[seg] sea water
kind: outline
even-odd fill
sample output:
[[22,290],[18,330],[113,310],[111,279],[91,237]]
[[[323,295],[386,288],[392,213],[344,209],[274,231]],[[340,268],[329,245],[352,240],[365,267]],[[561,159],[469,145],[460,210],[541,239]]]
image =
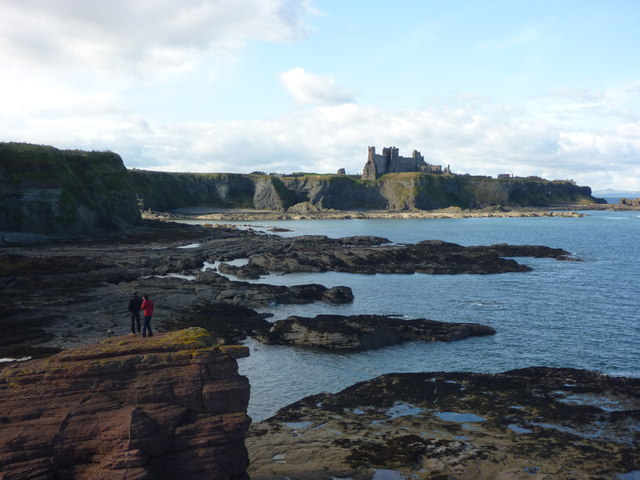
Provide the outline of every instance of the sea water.
[[280,408],[305,396],[325,391],[336,392],[354,383],[392,372],[462,371],[493,373],[530,366],[570,367],[599,371],[610,375],[640,377],[640,215],[636,212],[612,212],[590,211],[586,217],[342,220],[238,222],[258,228],[262,226],[283,227],[292,230],[282,235],[320,234],[335,237],[358,235],[379,235],[398,243],[414,243],[422,240],[437,239],[466,245],[513,244],[537,244],[566,249],[581,262],[526,258],[515,259],[534,268],[531,272],[484,275],[375,274],[369,275],[330,272],[271,275],[259,280],[266,283],[289,285],[317,282],[328,287],[346,285],[353,289],[355,301],[346,305],[330,305],[320,302],[309,305],[278,305],[260,310],[274,314],[273,321],[293,315],[313,316],[324,313],[348,315],[363,314],[389,314],[451,322],[476,322],[496,328],[497,335],[452,342],[412,342],[364,352],[328,352],[316,349],[261,344],[251,339],[246,340],[252,355],[239,361],[240,372],[249,378],[251,385],[250,414],[256,422],[272,415]]

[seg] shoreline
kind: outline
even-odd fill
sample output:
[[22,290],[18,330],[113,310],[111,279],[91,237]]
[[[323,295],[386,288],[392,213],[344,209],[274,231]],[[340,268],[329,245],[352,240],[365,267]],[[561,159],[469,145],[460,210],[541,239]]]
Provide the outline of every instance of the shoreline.
[[225,209],[187,208],[174,210],[170,212],[143,211],[143,218],[170,221],[176,220],[233,221],[295,220],[330,220],[353,219],[422,219],[463,218],[512,218],[535,217],[582,217],[586,214],[573,211],[579,209],[572,206],[566,210],[538,209],[529,209],[525,208],[515,209],[496,208],[492,209],[464,210],[457,207],[450,207],[445,209],[424,211],[420,210],[398,211],[376,210],[323,210],[300,212],[236,209]]

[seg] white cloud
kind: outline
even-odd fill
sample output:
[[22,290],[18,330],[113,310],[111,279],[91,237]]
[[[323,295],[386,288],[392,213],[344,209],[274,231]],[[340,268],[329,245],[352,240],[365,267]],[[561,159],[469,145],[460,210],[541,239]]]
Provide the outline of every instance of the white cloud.
[[0,116],[0,130],[10,133],[12,139],[49,143],[62,148],[110,149],[122,154],[126,166],[173,171],[227,172],[288,172],[297,171],[334,172],[343,166],[350,173],[360,172],[366,160],[367,146],[397,146],[403,155],[409,155],[413,149],[419,149],[430,163],[450,165],[454,172],[491,175],[507,172],[522,176],[535,175],[553,179],[571,179],[594,188],[620,188],[640,190],[640,125],[636,123],[621,124],[615,128],[586,131],[539,120],[533,121],[523,114],[485,105],[483,109],[439,106],[420,110],[385,110],[352,104],[296,110],[278,118],[261,121],[180,123],[148,125],[142,118],[115,110],[99,115],[77,113],[68,117],[12,122]]
[[5,64],[20,64],[36,68],[77,69],[113,74],[146,76],[157,71],[187,68],[207,55],[218,56],[252,41],[288,42],[299,38],[306,34],[305,14],[314,13],[304,0],[114,0],[101,2],[70,0],[22,0],[0,2],[0,60]]
[[[120,153],[128,167],[200,172],[300,171],[333,172],[342,167],[352,174],[360,171],[366,159],[367,146],[398,146],[404,156],[418,148],[431,163],[450,164],[454,172],[493,175],[505,172],[554,178],[570,178],[596,188],[640,189],[640,90],[637,83],[591,90],[557,87],[523,105],[497,105],[479,96],[460,96],[409,109],[384,109],[354,103],[354,93],[338,84],[332,76],[313,73],[299,67],[278,74],[281,84],[301,108],[258,121],[206,121],[182,123],[162,120],[180,114],[181,101],[207,104],[196,112],[199,118],[209,118],[206,109],[217,104],[202,97],[220,85],[205,81],[195,93],[187,91],[197,76],[211,74],[214,64],[234,59],[239,49],[252,42],[288,42],[305,37],[307,27],[304,16],[317,14],[305,0],[115,0],[100,2],[73,0],[0,0],[0,140],[45,143],[64,148],[108,149]],[[543,41],[549,36],[532,26],[505,40],[484,46],[493,48]],[[241,88],[232,91],[240,101],[244,99]],[[147,85],[153,94],[137,95],[144,89]]]
[[325,105],[334,105],[353,102],[353,93],[343,88],[338,86],[332,76],[326,75],[319,75],[307,72],[303,68],[297,67],[279,74],[282,84],[289,93],[297,102],[302,104]]

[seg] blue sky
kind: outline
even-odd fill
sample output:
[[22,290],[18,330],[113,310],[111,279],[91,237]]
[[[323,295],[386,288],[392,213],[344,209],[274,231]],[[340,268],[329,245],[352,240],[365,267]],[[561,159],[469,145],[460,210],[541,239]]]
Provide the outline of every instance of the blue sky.
[[392,2],[313,0],[114,0],[107,2],[83,2],[75,0],[0,0],[0,141],[22,141],[93,150],[111,150],[121,154],[127,167],[174,171],[227,172],[334,172],[342,166],[350,173],[361,172],[368,146],[397,146],[404,155],[417,148],[430,163],[450,165],[454,172],[496,176],[499,172],[573,180],[596,189],[640,190],[640,3],[636,1],[402,1]]

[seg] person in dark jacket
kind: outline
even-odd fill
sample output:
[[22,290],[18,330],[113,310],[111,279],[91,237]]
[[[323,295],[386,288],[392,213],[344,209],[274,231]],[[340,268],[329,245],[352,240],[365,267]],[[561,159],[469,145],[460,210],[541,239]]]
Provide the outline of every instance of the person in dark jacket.
[[153,315],[154,309],[154,305],[149,295],[144,295],[141,307],[144,315],[144,320],[142,332],[142,337],[146,337],[148,332],[148,336],[153,336],[150,324]]
[[137,291],[132,295],[134,295],[130,300],[128,306],[128,310],[130,314],[131,320],[131,334],[139,333],[141,332],[140,315],[142,300],[138,295]]

